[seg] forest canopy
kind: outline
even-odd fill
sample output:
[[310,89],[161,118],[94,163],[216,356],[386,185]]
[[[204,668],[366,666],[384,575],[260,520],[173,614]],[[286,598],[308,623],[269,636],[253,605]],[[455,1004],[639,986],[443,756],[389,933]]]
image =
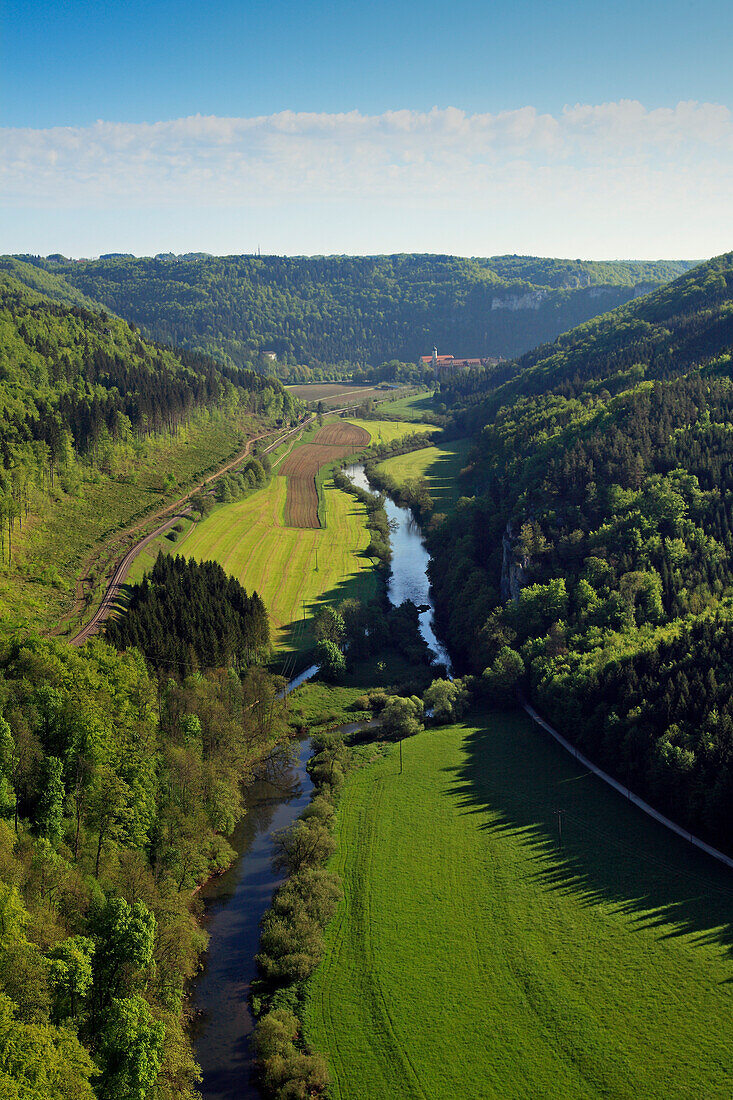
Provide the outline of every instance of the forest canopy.
[[[2,260],[18,277],[35,284],[43,276],[54,295],[82,295],[138,325],[148,337],[166,344],[203,351],[222,362],[276,371],[286,380],[308,380],[298,364],[316,371],[325,365],[376,366],[391,360],[415,363],[420,355],[429,354],[434,344],[457,356],[514,356],[675,277],[690,266],[687,262],[593,262],[510,256],[489,259],[405,254],[367,257],[193,256],[66,261],[62,258],[8,257]],[[278,356],[274,364],[267,353]]]
[[730,724],[733,690],[729,652],[733,635],[733,379],[733,253],[706,263],[653,294],[583,326],[507,367],[508,382],[486,375],[456,377],[440,391],[459,424],[475,433],[469,464],[473,496],[462,500],[456,513],[429,536],[434,561],[430,571],[441,624],[460,666],[483,675],[488,690],[501,680],[497,668],[519,670],[513,679],[559,727],[609,770],[685,825],[732,851],[733,741]]

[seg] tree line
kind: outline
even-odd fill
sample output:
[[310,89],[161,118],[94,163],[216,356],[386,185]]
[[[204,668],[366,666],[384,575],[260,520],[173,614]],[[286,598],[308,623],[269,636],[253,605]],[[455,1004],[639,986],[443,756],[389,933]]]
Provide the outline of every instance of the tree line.
[[640,263],[610,264],[517,257],[484,259],[406,254],[369,257],[297,257],[262,256],[128,258],[116,257],[76,263],[59,258],[22,257],[24,277],[34,268],[52,276],[72,294],[80,292],[141,327],[147,336],[162,343],[201,350],[221,361],[273,370],[268,353],[277,353],[277,369],[305,364],[310,369],[335,365],[372,367],[393,360],[414,363],[436,343],[457,355],[516,355],[599,313],[629,300],[640,285],[651,288],[686,270],[687,263]]
[[456,394],[455,420],[475,429],[470,492],[447,523],[427,533],[433,557],[431,576],[439,624],[460,667],[483,676],[488,688],[503,696],[520,685],[543,711],[608,770],[716,844],[731,850],[729,802],[733,750],[727,720],[732,701],[727,638],[733,631],[733,467],[730,444],[733,385],[730,376],[730,302],[733,297],[733,254],[706,264],[649,297],[559,339],[551,357],[543,348],[517,369],[517,380],[485,391],[480,401]]

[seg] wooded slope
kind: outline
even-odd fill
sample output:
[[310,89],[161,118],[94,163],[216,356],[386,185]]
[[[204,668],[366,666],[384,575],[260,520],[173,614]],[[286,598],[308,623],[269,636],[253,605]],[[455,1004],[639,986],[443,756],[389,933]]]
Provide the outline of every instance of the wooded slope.
[[81,292],[138,325],[149,337],[168,344],[198,349],[241,366],[251,362],[266,367],[263,351],[276,351],[282,378],[285,364],[381,363],[393,359],[413,362],[437,343],[440,349],[461,356],[514,356],[595,315],[673,278],[689,266],[686,262],[638,263],[605,263],[514,257],[481,259],[405,254],[369,257],[219,257],[113,258],[76,262],[59,259],[21,258],[55,278],[58,293],[63,282],[71,294]]

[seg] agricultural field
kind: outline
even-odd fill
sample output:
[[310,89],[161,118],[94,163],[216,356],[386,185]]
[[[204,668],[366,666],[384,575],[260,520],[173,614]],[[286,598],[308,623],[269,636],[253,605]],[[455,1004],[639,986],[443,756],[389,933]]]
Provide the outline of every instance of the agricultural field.
[[419,392],[419,393],[380,404],[380,416],[391,419],[393,418],[413,422],[418,422],[422,420],[424,414],[434,412],[432,401],[433,397],[433,392]]
[[371,398],[384,397],[385,390],[372,386],[356,386],[350,383],[310,383],[312,384],[292,385],[286,387],[292,395],[304,401],[313,403],[321,401],[324,406],[330,405],[337,406],[343,404],[353,405]]
[[459,474],[464,467],[471,447],[471,441],[467,439],[449,441],[439,446],[430,446],[388,459],[378,465],[378,469],[393,478],[397,483],[402,484],[406,481],[424,477],[428,481],[431,495],[435,501],[435,513],[444,513],[455,507],[456,501],[462,494],[462,487]]
[[441,430],[431,425],[383,420],[366,420],[349,417],[348,422],[363,429],[368,432],[373,443],[389,443],[408,435],[418,432],[433,433]]
[[313,437],[313,441],[294,448],[281,464],[278,472],[287,478],[287,491],[284,517],[285,525],[304,528],[320,528],[316,479],[320,468],[358,451],[369,443],[370,437],[368,432],[345,421],[334,420],[320,428]]
[[[726,1099],[731,1096],[733,963],[731,958],[733,882],[727,871],[644,816],[575,762],[524,714],[481,713],[465,724],[427,731],[403,743],[404,774],[400,775],[398,753],[354,772],[347,781],[339,808],[333,868],[344,878],[344,897],[327,934],[327,956],[311,982],[307,1014],[308,1042],[328,1054],[335,1100],[454,1100],[458,1097],[506,1098],[541,1097],[545,1100],[634,1096],[641,1100]],[[558,809],[563,810],[563,844],[558,842]]]
[[268,486],[241,502],[221,506],[192,530],[180,547],[180,552],[200,560],[216,560],[249,591],[256,590],[262,597],[270,615],[274,646],[280,652],[305,652],[313,643],[310,624],[304,628],[303,619],[317,614],[320,604],[353,596],[369,600],[376,594],[376,579],[372,564],[363,554],[369,540],[364,507],[351,496],[335,488],[329,479],[323,489],[327,523],[325,528],[287,526],[285,519],[287,478],[276,476]]

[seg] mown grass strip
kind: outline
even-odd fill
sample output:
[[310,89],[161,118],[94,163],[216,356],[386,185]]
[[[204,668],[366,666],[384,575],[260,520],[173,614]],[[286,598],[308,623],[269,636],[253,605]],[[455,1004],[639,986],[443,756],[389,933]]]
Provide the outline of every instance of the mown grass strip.
[[430,494],[435,502],[434,512],[446,512],[453,508],[461,494],[460,470],[465,466],[472,443],[467,439],[461,439],[423,448],[390,458],[378,464],[378,469],[388,475],[401,485],[410,480],[425,478],[428,482]]

